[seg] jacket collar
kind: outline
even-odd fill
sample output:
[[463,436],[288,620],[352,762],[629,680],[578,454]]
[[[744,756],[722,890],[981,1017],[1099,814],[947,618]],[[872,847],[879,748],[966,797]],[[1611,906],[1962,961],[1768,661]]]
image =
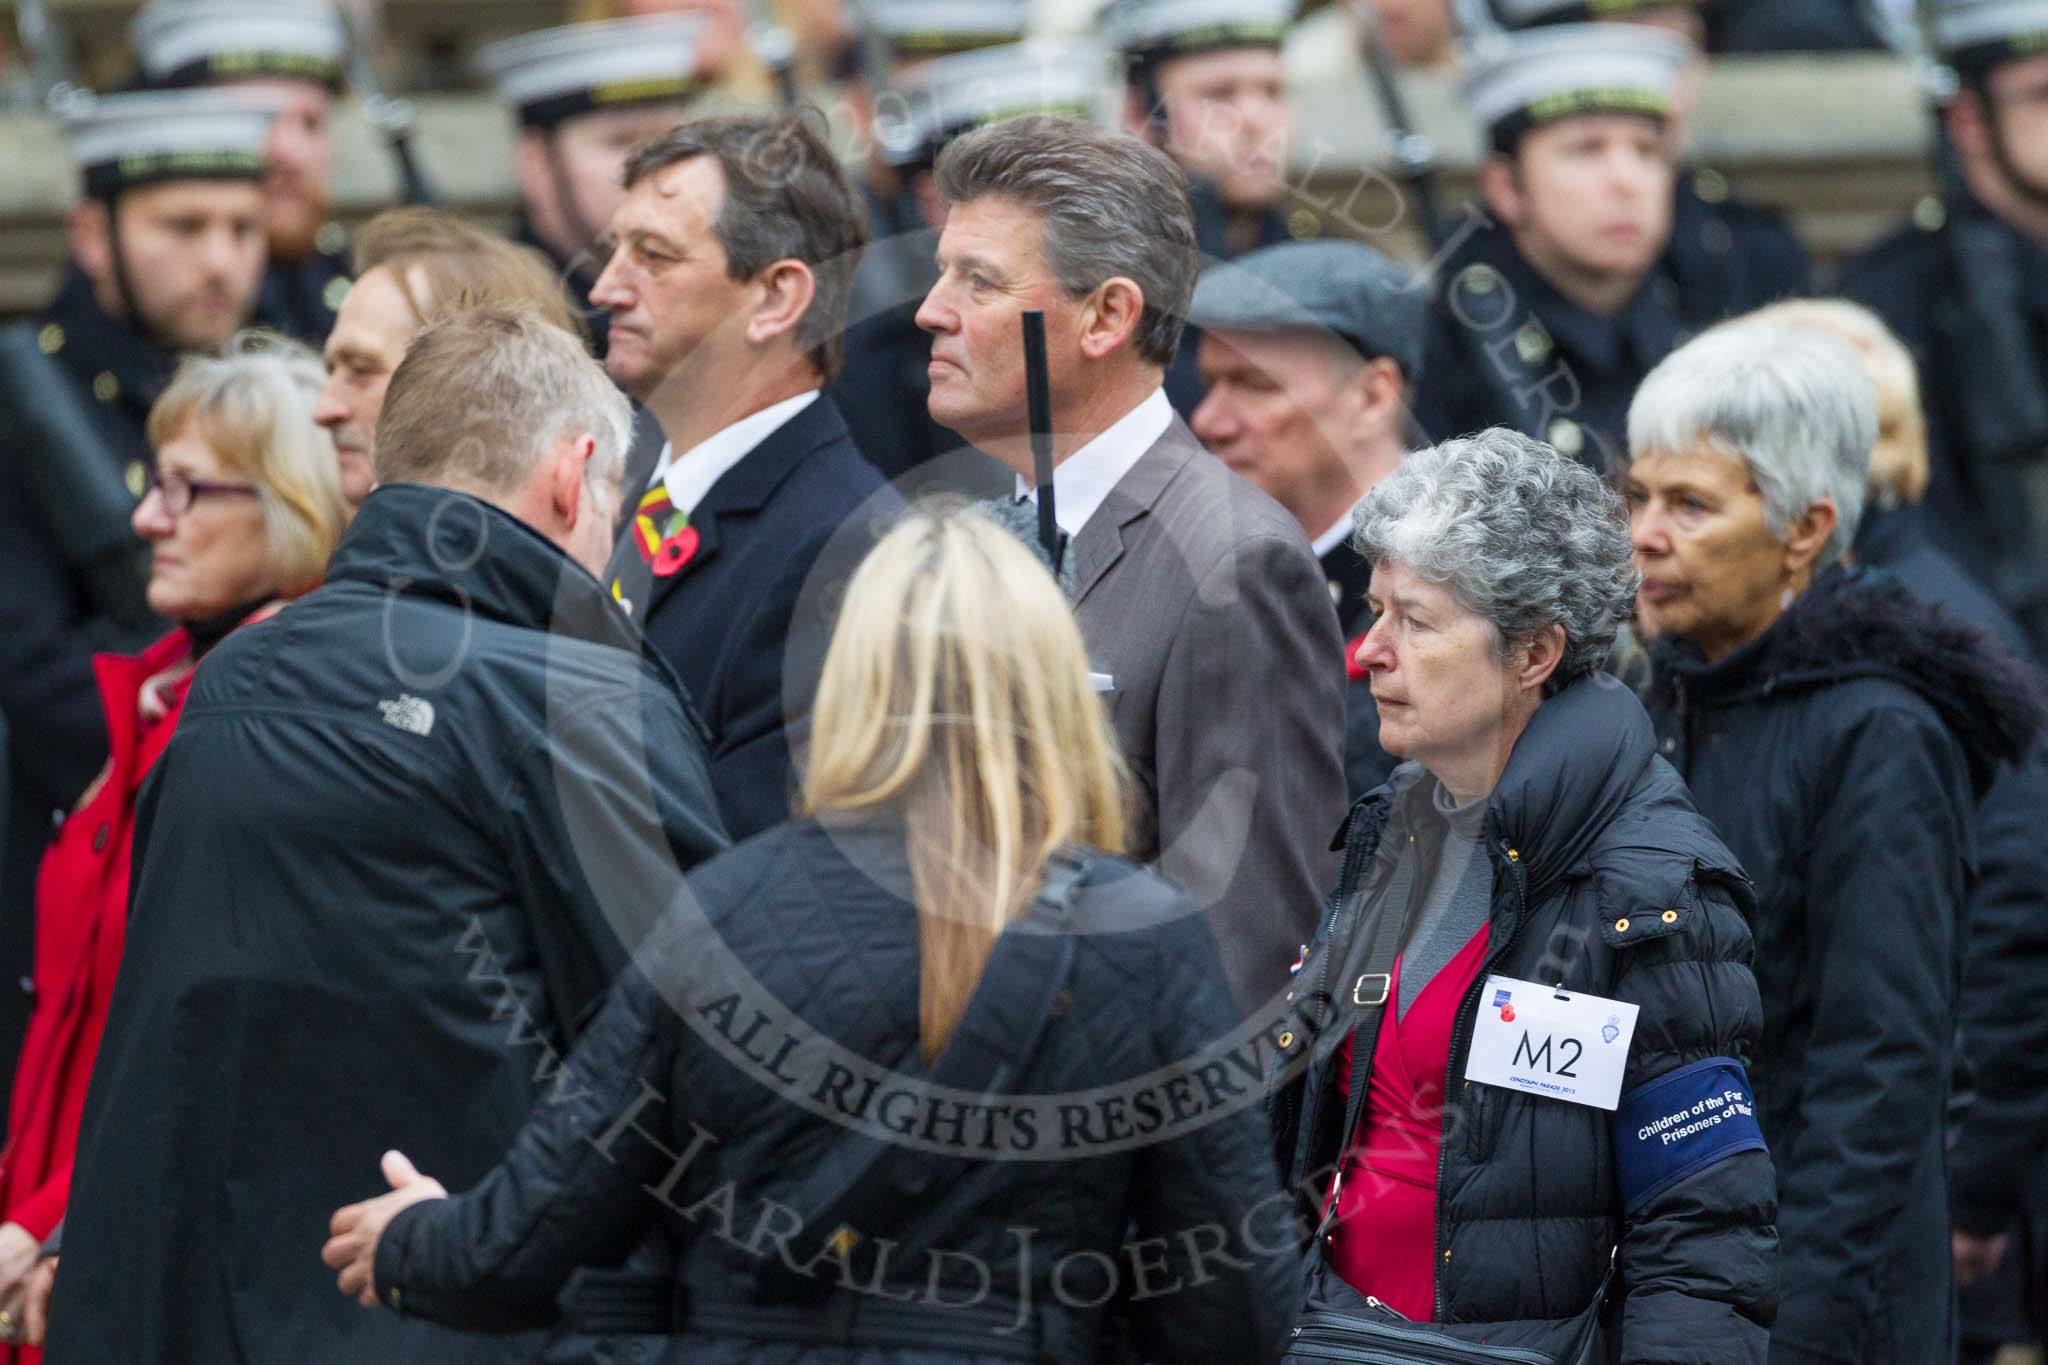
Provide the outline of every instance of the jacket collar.
[[[1654,730],[1645,710],[1624,685],[1603,672],[1577,680],[1540,704],[1518,741],[1488,803],[1485,840],[1492,856],[1519,868],[1531,894],[1581,863],[1629,797],[1654,753]],[[1363,838],[1375,851],[1387,824],[1413,801],[1423,800],[1427,775],[1418,763],[1403,763],[1384,786],[1354,805],[1334,847],[1342,847],[1348,839]]]
[[641,653],[644,649],[637,631],[592,576],[541,535],[512,515],[468,494],[432,486],[402,483],[378,486],[364,503],[331,559],[326,582],[358,582],[401,595],[453,603],[492,620]]
[[[647,589],[649,601],[639,619],[645,622],[675,587],[716,555],[722,542],[721,518],[750,515],[761,510],[804,462],[823,448],[850,438],[842,414],[830,395],[821,392],[817,398],[763,439],[714,483],[690,516],[690,525],[698,534],[698,544],[690,559],[678,572],[652,580]],[[615,572],[622,556],[638,554],[629,540],[622,540],[612,560]]]
[[1079,604],[1123,554],[1123,529],[1148,514],[1166,487],[1201,447],[1177,414],[1163,435],[1118,482],[1072,543],[1075,603]]
[[1534,314],[1554,342],[1574,360],[1597,374],[1609,374],[1635,365],[1645,369],[1674,348],[1678,324],[1669,303],[1676,291],[1661,269],[1653,269],[1621,311],[1611,316],[1592,312],[1567,298],[1520,255],[1505,227],[1485,228],[1477,237],[1478,255],[1510,279],[1526,312]]
[[2015,761],[2032,746],[2044,723],[2044,701],[2034,670],[1969,624],[1914,596],[1897,578],[1877,568],[1834,566],[1823,572],[1762,634],[1721,660],[1710,664],[1690,642],[1666,637],[1653,646],[1652,700],[1669,706],[1680,684],[1688,703],[1708,708],[1733,708],[1781,694],[1808,692],[1857,678],[1886,679],[1915,693],[1938,714],[1963,749],[1979,794],[1989,785],[1999,763]]
[[120,406],[141,422],[169,382],[177,358],[151,338],[103,312],[92,294],[91,284],[75,264],[69,265],[59,290],[45,316],[61,328],[60,356],[87,382],[96,382],[101,375],[110,376],[116,386],[112,397],[100,401]]

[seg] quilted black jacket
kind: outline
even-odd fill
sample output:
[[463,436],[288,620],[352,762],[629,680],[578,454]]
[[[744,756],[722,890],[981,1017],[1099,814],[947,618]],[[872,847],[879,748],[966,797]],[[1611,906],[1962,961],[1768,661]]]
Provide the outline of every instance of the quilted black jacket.
[[[1296,1272],[1253,1067],[1186,1059],[1234,1028],[1233,1009],[1207,929],[1178,890],[1118,859],[1094,857],[1076,893],[1070,935],[1013,927],[998,943],[967,1013],[935,1067],[941,1079],[961,1046],[1020,1049],[1014,1073],[959,1092],[964,1108],[935,1091],[918,1042],[919,944],[900,825],[793,822],[767,830],[691,875],[689,896],[621,980],[505,1162],[465,1195],[408,1208],[384,1232],[375,1281],[385,1303],[453,1325],[497,1330],[549,1320],[573,1269],[612,1263],[654,1224],[668,1226],[681,1250],[668,1361],[1110,1360],[1129,1350],[1150,1361],[1271,1361],[1287,1325]],[[844,1223],[858,1233],[839,1246],[821,1194],[879,1152],[887,1165],[883,1199]],[[905,1301],[972,1305],[884,1340],[852,1338],[845,1329]],[[1069,944],[1068,970],[1041,967]]]
[[[1563,1355],[1614,1257],[1616,1278],[1604,1324],[1611,1358],[1639,1363],[1762,1361],[1776,1297],[1773,1171],[1765,1151],[1737,1151],[1694,1171],[1627,1212],[1615,1162],[1614,1113],[1464,1081],[1472,1024],[1487,974],[1539,981],[1640,1006],[1623,1083],[1624,1098],[1681,1067],[1719,1057],[1745,1061],[1763,1025],[1745,917],[1753,903],[1748,883],[1671,768],[1654,754],[1650,722],[1634,696],[1612,679],[1600,674],[1572,684],[1542,704],[1518,742],[1489,802],[1482,839],[1494,869],[1489,948],[1453,1031],[1438,1196],[1435,1321],[1460,1338]],[[1274,1093],[1276,1139],[1285,1176],[1312,1224],[1338,1155],[1345,1094],[1337,1087],[1336,1053],[1358,1020],[1349,984],[1384,901],[1370,892],[1392,867],[1402,804],[1425,774],[1410,763],[1355,807],[1347,826],[1345,872],[1322,931],[1296,979],[1297,1026],[1280,1037],[1291,1056],[1309,1052],[1308,1068]]]
[[1911,1365],[1948,1358],[1953,1337],[1945,1131],[1967,914],[1977,875],[1975,805],[2007,766],[2033,745],[2042,718],[2030,671],[1974,629],[1918,600],[1892,576],[1867,569],[1828,569],[1758,638],[1712,664],[1678,638],[1659,640],[1649,702],[1664,749],[1759,886],[1757,973],[1768,1007],[1758,1048],[1757,1092],[1779,1175],[1784,1296],[1772,1343],[1774,1364]]

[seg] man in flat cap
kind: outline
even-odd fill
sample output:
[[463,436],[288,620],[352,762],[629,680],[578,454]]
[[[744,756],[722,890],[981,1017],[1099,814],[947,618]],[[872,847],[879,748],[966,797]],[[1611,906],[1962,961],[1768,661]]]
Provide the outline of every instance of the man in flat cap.
[[[10,731],[6,844],[0,855],[0,980],[14,980],[27,972],[35,876],[54,813],[67,811],[106,759],[108,743],[91,661],[97,651],[138,649],[166,628],[146,606],[149,555],[129,521],[146,488],[146,417],[181,353],[220,344],[248,321],[265,265],[263,155],[272,109],[228,92],[180,91],[79,98],[65,112],[65,130],[84,191],[66,219],[71,258],[55,301],[36,318],[0,328],[0,583],[0,704]],[[0,992],[0,1072],[11,1071],[28,1003],[18,991]]]
[[[1675,180],[1672,229],[1662,266],[1680,292],[1682,312],[1691,319],[1736,316],[1779,299],[1801,296],[1811,291],[1812,268],[1809,256],[1782,213],[1749,202],[1734,192],[1726,175],[1710,166],[1683,164]],[[1725,10],[1726,3],[1660,0],[1491,0],[1495,15],[1506,28],[1516,30],[1598,18],[1667,30],[1685,38],[1694,47],[1674,94],[1667,121],[1674,150],[1681,157],[1689,151],[1691,106],[1704,74],[1709,15]]]
[[1463,224],[1438,271],[1426,365],[1432,381],[1414,407],[1421,433],[1431,441],[1506,424],[1600,469],[1625,452],[1626,409],[1639,381],[1687,332],[1713,319],[1686,315],[1683,295],[1660,263],[1670,240],[1675,173],[1666,126],[1674,92],[1692,49],[1683,38],[1639,25],[1565,24],[1489,38],[1464,80],[1465,97],[1491,146],[1478,175],[1487,220]]
[[1350,658],[1372,619],[1364,599],[1371,567],[1351,544],[1354,511],[1374,486],[1397,468],[1408,447],[1409,401],[1421,363],[1429,297],[1422,282],[1369,247],[1349,241],[1279,244],[1206,268],[1193,297],[1189,319],[1201,327],[1197,364],[1208,391],[1189,424],[1208,450],[1279,502],[1300,524],[1321,564],[1343,636],[1348,679],[1346,780],[1354,799],[1382,783],[1397,762],[1377,745],[1378,719],[1365,670]]
[[1283,990],[1332,872],[1328,838],[1343,814],[1341,640],[1323,576],[1299,524],[1272,499],[1202,450],[1162,392],[1199,268],[1183,173],[1155,147],[1074,119],[1031,114],[978,129],[949,144],[935,168],[948,213],[939,248],[940,277],[917,317],[933,337],[930,408],[934,418],[1026,479],[1031,471],[1020,316],[1028,309],[1046,314],[1057,523],[1070,539],[1065,568],[1098,681],[1145,808],[1140,853],[1188,888],[1210,923],[1241,1006],[1253,1010]]
[[345,230],[328,219],[332,162],[331,116],[341,81],[347,34],[330,0],[151,0],[130,23],[130,41],[144,85],[150,88],[231,87],[256,91],[278,106],[265,150],[264,191],[269,261],[254,320],[317,347],[326,336],[348,285]]
[[1074,115],[1110,127],[1120,114],[1121,93],[1107,48],[1087,39],[1074,41],[1039,40],[951,52],[912,63],[899,74],[890,113],[876,125],[878,150],[900,190],[892,213],[875,221],[893,223],[892,235],[870,244],[856,278],[844,370],[831,388],[864,455],[891,479],[922,467],[932,477],[967,479],[979,471],[932,464],[962,449],[958,437],[932,420],[928,412],[930,336],[917,325],[916,313],[935,276],[932,258],[945,217],[931,168],[946,143],[975,127],[1033,112]]
[[2048,650],[2048,0],[1949,0],[1934,7],[1931,38],[1957,81],[1938,111],[1954,161],[1946,192],[1916,206],[1911,224],[1844,267],[1843,291],[1876,310],[1913,352],[1921,369],[1932,472],[1923,508],[1935,543],[1962,562],[2018,617],[2037,649]]
[[591,250],[624,196],[623,173],[632,149],[683,121],[691,103],[710,83],[704,16],[674,12],[554,27],[489,44],[478,52],[477,62],[518,122],[514,167],[523,207],[512,232],[516,241],[538,248],[553,261],[589,325],[598,356],[603,357],[607,334],[602,308],[590,304],[589,291],[604,263]]

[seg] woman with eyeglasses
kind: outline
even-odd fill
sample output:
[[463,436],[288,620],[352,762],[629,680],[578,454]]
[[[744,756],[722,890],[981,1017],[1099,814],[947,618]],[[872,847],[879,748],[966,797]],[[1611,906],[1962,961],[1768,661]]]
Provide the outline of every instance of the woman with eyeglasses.
[[[56,831],[40,868],[36,907],[33,1011],[14,1079],[4,1151],[0,1151],[0,1341],[21,1340],[27,1291],[42,1242],[64,1217],[81,1111],[123,952],[137,796],[151,767],[170,739],[194,672],[207,650],[237,626],[273,613],[289,598],[318,584],[348,518],[333,441],[311,418],[324,377],[319,359],[306,348],[256,332],[237,337],[220,356],[189,358],[151,411],[147,434],[156,455],[132,525],[151,549],[148,604],[176,628],[136,656],[100,655],[94,663],[110,742],[110,760]],[[33,1363],[39,1350],[0,1346],[3,1365]]]

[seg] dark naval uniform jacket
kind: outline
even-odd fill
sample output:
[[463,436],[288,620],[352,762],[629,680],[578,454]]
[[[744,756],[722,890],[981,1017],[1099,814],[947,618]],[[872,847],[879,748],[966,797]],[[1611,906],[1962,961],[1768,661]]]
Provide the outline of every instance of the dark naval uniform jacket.
[[[145,487],[146,413],[172,372],[172,355],[99,309],[85,277],[73,267],[48,310],[0,329],[0,583],[0,710],[11,738],[6,757],[5,845],[0,847],[0,981],[15,982],[29,971],[36,873],[57,813],[68,810],[108,757],[108,738],[91,660],[97,651],[136,651],[166,629],[145,602],[150,554],[128,523]],[[28,1008],[25,994],[0,989],[0,1078],[12,1069]]]
[[1691,320],[1714,320],[1741,315],[1778,300],[1809,295],[1813,288],[1811,258],[1782,213],[1747,201],[1734,193],[1725,175],[1711,167],[1696,167],[1680,174],[1675,189],[1672,234],[1662,265],[1679,290],[1681,312]]
[[302,259],[290,261],[272,258],[263,278],[252,320],[318,349],[323,346],[351,282],[345,231],[335,224],[327,224],[318,233],[319,247]]
[[1520,430],[1597,469],[1613,467],[1626,456],[1626,414],[1634,392],[1649,370],[1705,323],[1684,313],[1682,289],[1663,267],[1654,268],[1619,315],[1594,314],[1562,295],[1520,255],[1504,228],[1488,227],[1475,232],[1449,256],[1439,276],[1439,294],[1432,307],[1424,370],[1429,379],[1417,392],[1413,414],[1426,440],[1434,442],[1499,425]]
[[1854,259],[1844,269],[1842,293],[1878,312],[1912,352],[1919,367],[1932,473],[1924,507],[1934,543],[1983,582],[2024,627],[2036,650],[2048,648],[2048,492],[2042,492],[2048,464],[2048,247],[2025,237],[1957,191],[1946,205],[1929,200],[1913,224]]

